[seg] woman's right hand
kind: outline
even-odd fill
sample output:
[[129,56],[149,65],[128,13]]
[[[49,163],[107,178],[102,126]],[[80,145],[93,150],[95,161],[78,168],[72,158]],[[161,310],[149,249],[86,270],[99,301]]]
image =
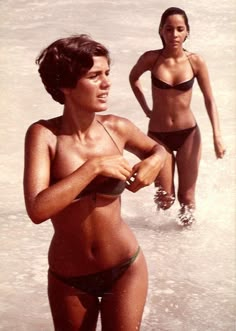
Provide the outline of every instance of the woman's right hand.
[[102,156],[93,158],[87,161],[89,163],[94,163],[96,173],[103,176],[108,177],[116,178],[122,180],[126,180],[130,177],[132,172],[132,168],[129,164],[127,160],[121,155],[114,155],[110,156]]
[[225,147],[222,139],[221,136],[214,136],[214,145],[215,153],[217,158],[223,158],[225,154],[226,150],[226,148]]

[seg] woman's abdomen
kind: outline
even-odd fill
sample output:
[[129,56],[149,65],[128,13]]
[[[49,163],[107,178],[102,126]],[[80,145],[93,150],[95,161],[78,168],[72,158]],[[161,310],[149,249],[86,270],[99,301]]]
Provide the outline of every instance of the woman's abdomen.
[[83,274],[93,273],[116,265],[123,261],[133,254],[138,245],[135,237],[127,224],[122,221],[120,214],[120,202],[118,198],[109,201],[103,197],[101,198],[97,197],[97,200],[90,212],[88,206],[90,201],[84,201],[85,209],[81,210],[82,202],[77,205],[75,203],[67,208],[59,215],[53,219],[53,223],[55,231],[54,235],[52,239],[48,255],[50,268],[60,274],[68,277]]

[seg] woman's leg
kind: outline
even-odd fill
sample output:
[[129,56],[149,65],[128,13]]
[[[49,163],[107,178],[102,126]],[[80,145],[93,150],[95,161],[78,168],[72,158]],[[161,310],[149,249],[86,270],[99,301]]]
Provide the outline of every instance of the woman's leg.
[[156,193],[154,197],[154,200],[157,205],[158,209],[162,209],[165,210],[170,208],[173,204],[175,200],[174,176],[175,163],[175,159],[173,154],[168,152],[167,153],[167,157],[165,163],[158,176],[155,182],[155,186],[157,189]]
[[179,182],[178,191],[178,199],[181,206],[187,206],[192,209],[196,208],[195,207],[195,193],[196,185],[198,174],[201,155],[201,141],[200,132],[198,127],[189,135],[184,144],[177,153],[176,158],[178,173]]
[[147,294],[148,276],[146,262],[141,250],[135,261],[122,276],[113,286],[112,293],[104,296],[101,302],[101,311],[102,331],[136,331],[140,330],[141,321]]
[[98,317],[99,309],[99,302],[97,298],[86,294],[81,293],[77,290],[65,284],[56,278],[49,272],[48,277],[48,294],[50,306],[54,324],[55,331],[95,331]]

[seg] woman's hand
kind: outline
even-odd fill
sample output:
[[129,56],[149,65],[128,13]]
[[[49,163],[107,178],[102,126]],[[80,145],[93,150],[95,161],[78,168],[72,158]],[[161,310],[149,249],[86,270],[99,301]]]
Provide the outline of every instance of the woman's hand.
[[226,148],[225,147],[222,139],[221,136],[214,136],[214,145],[215,153],[217,158],[223,158],[226,152]]
[[146,186],[148,186],[153,183],[158,175],[164,164],[165,159],[166,155],[166,151],[162,155],[158,154],[155,154],[143,160],[134,165],[132,170],[132,174],[127,182],[127,189],[133,192],[136,192],[142,188]]
[[152,112],[149,108],[149,110],[144,113],[146,113],[146,117],[150,119],[152,114]]
[[132,169],[127,160],[121,155],[111,155],[113,156],[108,156],[96,157],[86,162],[88,162],[92,163],[92,162],[96,163],[95,168],[96,168],[95,172],[100,175],[107,177],[117,178],[118,179],[126,181],[131,175],[133,170]]

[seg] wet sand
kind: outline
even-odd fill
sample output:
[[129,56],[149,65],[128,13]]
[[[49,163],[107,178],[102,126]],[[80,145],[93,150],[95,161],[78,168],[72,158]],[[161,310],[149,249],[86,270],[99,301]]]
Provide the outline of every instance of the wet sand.
[[[160,1],[148,0],[144,3],[129,1],[117,1],[72,0],[55,2],[20,0],[16,2],[7,0],[0,2],[1,33],[0,46],[1,109],[0,140],[0,241],[1,245],[0,256],[1,265],[0,282],[0,331],[49,331],[53,329],[47,298],[47,252],[52,234],[50,221],[37,226],[31,223],[25,212],[22,188],[24,134],[28,126],[34,121],[59,115],[62,108],[51,100],[42,87],[34,61],[40,50],[55,39],[76,33],[89,33],[94,38],[104,43],[110,49],[113,61],[111,78],[113,83],[110,98],[110,112],[129,118],[145,131],[148,123],[132,94],[128,81],[129,70],[142,52],[146,50],[162,47],[157,33],[160,14],[168,7],[177,4],[172,1]],[[149,270],[149,290],[141,331],[235,331],[235,255],[236,149],[236,118],[235,111],[236,65],[235,16],[236,6],[234,1],[208,2],[201,0],[196,3],[179,1],[178,6],[186,10],[190,21],[191,32],[186,48],[203,56],[207,62],[220,115],[222,131],[227,148],[225,160],[216,161],[213,150],[211,129],[199,88],[195,84],[192,107],[202,133],[203,153],[197,192],[197,224],[189,230],[182,230],[176,226],[175,220],[178,204],[174,205],[172,210],[166,213],[157,213],[152,199],[154,191],[153,187],[146,188],[134,195],[126,191],[122,198],[124,218],[134,231],[146,256]],[[147,94],[151,85],[148,75],[143,81]]]

